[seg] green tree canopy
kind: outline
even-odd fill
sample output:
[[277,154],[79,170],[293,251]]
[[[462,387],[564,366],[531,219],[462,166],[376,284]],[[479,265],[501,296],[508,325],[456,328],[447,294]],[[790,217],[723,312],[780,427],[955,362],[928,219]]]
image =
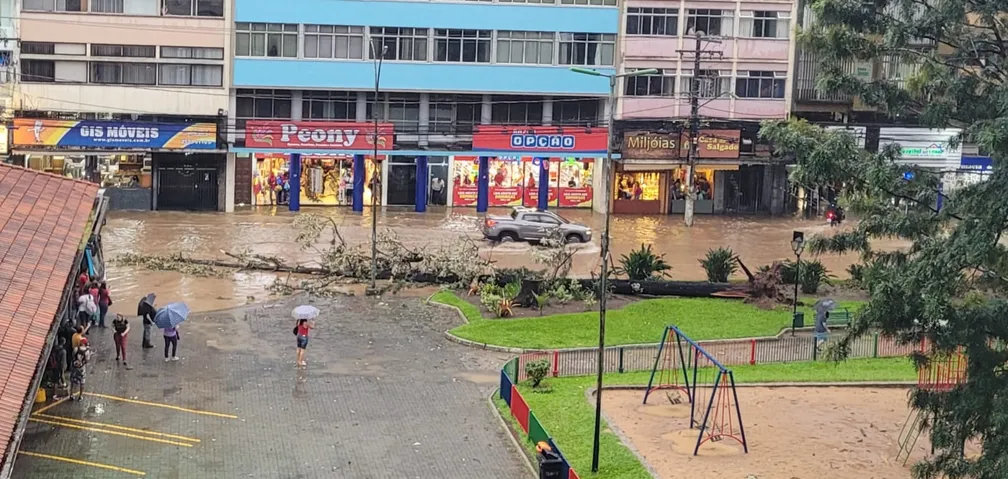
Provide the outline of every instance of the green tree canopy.
[[[951,143],[970,142],[990,153],[995,163],[987,180],[942,196],[943,208],[939,211],[938,173],[918,169],[907,179],[908,166],[899,164],[899,150],[892,144],[875,153],[862,150],[851,135],[843,131],[825,130],[802,121],[766,122],[761,133],[782,153],[794,156],[798,164],[791,178],[799,185],[809,187],[842,184],[845,204],[861,220],[852,230],[812,240],[812,252],[858,253],[865,264],[864,281],[871,298],[836,351],[842,358],[848,351],[849,339],[874,328],[909,343],[926,340],[947,353],[961,348],[969,359],[967,382],[949,392],[917,390],[911,403],[925,413],[935,454],[913,467],[918,478],[1007,478],[1008,474],[1008,355],[1003,345],[1008,341],[1008,254],[1001,236],[1008,226],[1008,91],[1005,86],[1008,64],[1008,0],[974,1],[899,1],[813,0],[810,6],[818,20],[801,31],[798,41],[820,59],[819,89],[846,92],[891,117],[911,117],[931,128],[960,128],[963,133]],[[912,64],[898,82],[880,74],[869,80],[855,77],[853,65]],[[873,250],[872,240],[897,238],[911,246],[895,251]],[[966,442],[982,443],[982,455],[962,454]],[[929,359],[917,356],[919,367]]]

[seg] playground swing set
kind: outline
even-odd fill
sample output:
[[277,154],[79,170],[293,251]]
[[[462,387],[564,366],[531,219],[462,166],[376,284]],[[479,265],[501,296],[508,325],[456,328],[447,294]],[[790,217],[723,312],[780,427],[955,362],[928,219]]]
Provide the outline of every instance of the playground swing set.
[[678,327],[671,325],[665,328],[643,401],[646,405],[651,393],[665,389],[667,398],[671,404],[681,404],[684,398],[690,405],[690,428],[699,430],[693,453],[695,457],[704,443],[732,439],[741,444],[744,452],[749,453],[733,373],[696,342],[683,333]]

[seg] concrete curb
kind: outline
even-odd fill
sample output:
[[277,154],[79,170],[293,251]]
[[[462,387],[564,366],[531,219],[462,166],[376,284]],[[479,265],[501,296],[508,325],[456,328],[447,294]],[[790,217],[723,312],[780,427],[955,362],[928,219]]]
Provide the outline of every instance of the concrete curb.
[[[639,462],[648,472],[652,478],[659,478],[657,471],[653,468],[634,446],[627,436],[603,411],[601,415],[609,430],[616,435],[624,447],[626,447],[637,458]],[[589,404],[594,407],[592,400],[595,396],[596,388],[592,387],[585,390],[585,397]],[[603,390],[608,389],[603,385]]]
[[[561,352],[574,351],[595,351],[598,347],[585,347],[537,349],[531,349],[511,347],[477,342],[465,339],[452,334],[449,330],[444,333],[445,338],[458,344],[469,347],[499,352],[519,354],[538,352],[550,352],[557,351]],[[780,340],[790,332],[792,328],[786,327],[775,335],[739,338],[731,338],[708,340],[701,340],[702,343],[712,345],[742,343],[754,340],[759,341],[767,341]],[[425,303],[454,310],[464,324],[469,324],[468,320],[458,307],[432,300],[435,293],[426,298]],[[654,347],[660,343],[642,343],[611,345],[606,347],[620,347],[628,349]],[[795,332],[814,332],[814,327],[795,328]],[[836,326],[831,329],[845,329],[845,327]]]
[[[444,337],[448,340],[467,347],[505,353],[522,354],[531,350],[501,346],[476,342],[459,337],[451,333],[449,329],[444,332]],[[456,306],[439,302],[433,300],[434,293],[425,300],[425,303],[452,310],[454,310],[464,324],[469,324],[468,320],[462,311]]]
[[538,472],[532,463],[527,452],[521,445],[517,432],[513,430],[499,411],[494,403],[493,398],[500,391],[495,389],[487,399],[487,403],[495,417],[498,419],[500,426],[507,432],[513,446],[518,452],[527,468],[530,473],[530,477],[538,477]]

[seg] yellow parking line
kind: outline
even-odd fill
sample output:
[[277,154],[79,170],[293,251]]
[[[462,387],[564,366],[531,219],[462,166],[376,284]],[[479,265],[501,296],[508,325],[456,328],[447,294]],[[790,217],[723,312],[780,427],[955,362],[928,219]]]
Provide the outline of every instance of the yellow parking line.
[[185,447],[193,447],[193,444],[148,437],[98,428],[82,426],[66,422],[43,420],[45,419],[29,418],[29,421],[57,426],[107,434],[160,443]]
[[212,416],[230,419],[238,419],[238,416],[228,414],[192,409],[171,405],[159,403],[132,399],[109,395],[96,393],[91,393],[85,392],[84,394],[89,396],[135,404],[169,409],[196,414]]
[[36,414],[40,414],[66,401],[69,398],[62,398],[33,412],[32,414],[34,415]]
[[47,459],[79,465],[87,466],[120,472],[137,476],[146,476],[145,472],[125,468],[116,466],[92,462],[80,460],[59,456],[26,451],[19,451],[18,454],[27,456]]
[[80,424],[125,431],[145,435],[155,436],[181,440],[190,442],[199,443],[200,439],[189,437],[147,430],[133,428],[111,424],[99,422],[83,420],[73,418],[44,414],[36,414],[33,416],[58,421],[62,421]]

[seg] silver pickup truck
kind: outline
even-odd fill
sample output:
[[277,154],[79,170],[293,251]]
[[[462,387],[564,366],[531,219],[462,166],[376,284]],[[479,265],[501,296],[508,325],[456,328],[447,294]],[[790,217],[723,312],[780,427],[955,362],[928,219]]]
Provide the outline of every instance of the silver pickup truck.
[[552,230],[559,229],[563,237],[567,243],[579,243],[591,241],[592,230],[587,226],[571,222],[549,211],[520,207],[515,207],[509,216],[502,216],[488,215],[484,220],[481,227],[484,237],[491,240],[504,241],[538,241],[549,235]]

